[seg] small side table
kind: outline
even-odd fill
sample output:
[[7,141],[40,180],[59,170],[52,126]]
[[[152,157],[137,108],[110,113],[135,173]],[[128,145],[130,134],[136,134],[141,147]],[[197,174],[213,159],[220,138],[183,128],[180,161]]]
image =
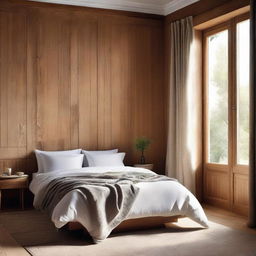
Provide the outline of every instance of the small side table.
[[0,211],[2,208],[2,204],[1,200],[2,194],[1,196],[1,191],[7,189],[19,189],[20,191],[20,204],[23,211],[24,209],[24,189],[28,188],[29,182],[28,175],[24,175],[20,176],[4,177],[2,177],[0,175]]

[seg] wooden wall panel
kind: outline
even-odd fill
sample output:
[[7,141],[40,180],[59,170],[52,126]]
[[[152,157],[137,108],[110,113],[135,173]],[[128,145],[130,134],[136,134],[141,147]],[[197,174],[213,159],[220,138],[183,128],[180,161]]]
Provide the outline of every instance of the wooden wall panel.
[[209,170],[205,173],[204,188],[204,195],[205,201],[214,205],[219,205],[228,208],[230,203],[229,193],[230,187],[229,178],[229,174],[225,172],[211,170],[210,172]]
[[6,12],[0,11],[0,93],[0,154],[2,158],[24,157],[26,153],[26,76],[26,16],[20,13],[16,14],[11,12]]
[[[111,85],[111,90],[108,92],[111,93],[111,115],[108,116],[111,118],[111,144],[116,147],[120,148],[124,152],[132,150],[131,145],[132,140],[127,139],[132,138],[131,113],[131,107],[134,102],[131,93],[133,87],[132,80],[134,76],[133,64],[135,64],[134,51],[133,33],[132,32],[133,25],[110,24],[112,28],[110,38],[111,55],[109,60],[109,64],[111,67],[110,75]],[[100,112],[99,114],[99,119],[101,119]],[[126,160],[129,160],[130,154]]]
[[[131,92],[134,86],[133,80],[136,75],[134,72],[134,65],[136,65],[135,52],[135,43],[133,31],[134,25],[125,24],[122,26],[118,21],[116,22],[109,21],[109,24],[105,24],[103,19],[100,24],[100,29],[104,38],[99,38],[99,70],[102,75],[99,79],[99,107],[98,111],[99,129],[99,147],[104,148],[111,146],[119,148],[123,151],[133,151],[132,144],[133,140],[132,131],[132,107],[134,103]],[[132,155],[128,155],[127,160],[131,159]]]
[[112,135],[111,133],[112,129],[111,114],[112,106],[111,89],[112,85],[111,76],[111,68],[110,61],[112,53],[111,50],[111,40],[112,26],[105,24],[104,20],[100,19],[99,21],[99,25],[98,29],[99,33],[98,42],[98,71],[101,75],[98,78],[98,144],[99,148],[105,149],[110,146],[110,147],[114,147],[116,145],[112,145]]
[[70,25],[69,20],[66,16],[56,12],[44,12],[40,14],[38,32],[37,49],[38,71],[37,76],[39,76],[37,80],[38,84],[36,85],[37,91],[37,142],[40,147],[47,150],[53,150],[57,148],[67,149],[71,147],[70,136],[70,111],[71,107],[70,88]]
[[238,174],[239,173],[234,173],[234,200],[233,198],[234,209],[238,212],[242,214],[247,215],[248,214],[249,198],[249,186],[248,188],[249,180],[248,175]]
[[[148,126],[147,123],[151,123],[153,119],[152,113],[153,108],[158,107],[153,105],[152,96],[152,76],[150,75],[152,71],[151,60],[151,54],[150,50],[152,45],[151,35],[151,31],[146,28],[141,29],[137,26],[134,30],[137,40],[136,51],[136,72],[142,75],[135,77],[133,92],[134,102],[134,107],[133,111],[135,118],[133,123],[134,127],[134,131],[135,137],[143,135],[144,136],[152,138],[152,126]],[[151,151],[149,150],[147,157],[151,159],[152,157]],[[157,117],[154,121],[157,122]],[[141,84],[144,86],[137,86]],[[159,117],[161,118],[161,114]]]
[[[137,162],[139,155],[134,148],[134,139],[139,136],[146,136],[152,139],[152,144],[147,156],[148,161],[154,163],[158,172],[163,173],[165,161],[166,136],[165,119],[166,108],[165,103],[165,86],[163,82],[163,24],[161,20],[157,19],[112,15],[93,12],[86,8],[66,8],[36,3],[29,5],[22,1],[16,2],[10,2],[3,0],[4,4],[0,6],[0,24],[1,28],[0,49],[1,62],[0,71],[1,116],[0,121],[1,132],[0,151],[0,172],[6,167],[23,170],[28,173],[36,171],[35,157],[33,152],[35,148],[46,150],[62,150],[80,147],[87,149],[100,149],[117,148],[127,153],[126,163],[131,165]],[[7,129],[8,122],[12,125],[13,130]]]
[[[106,21],[102,19],[99,25],[100,34],[99,41],[99,72],[103,75],[99,77],[99,102],[98,106],[99,134],[98,140],[99,148],[116,147],[125,152],[129,152],[125,160],[129,164],[136,162],[139,157],[134,148],[135,137],[146,136],[152,139],[152,148],[146,153],[147,160],[155,163],[157,169],[163,170],[164,166],[165,150],[165,121],[164,88],[160,89],[163,84],[163,76],[160,75],[163,70],[163,56],[162,51],[163,47],[161,38],[163,37],[161,26],[149,26],[145,24],[140,24],[135,20],[128,20],[124,22],[118,19]],[[156,131],[163,132],[163,136],[159,136]]]
[[37,87],[40,81],[40,72],[38,48],[39,46],[39,20],[40,18],[38,12],[29,12],[27,16],[27,135],[28,133],[27,140],[27,157],[36,159],[33,152],[35,148],[40,148],[37,142]]
[[[98,98],[97,100],[98,92],[97,78],[98,74],[97,68],[98,64],[97,53],[97,42],[98,28],[97,19],[80,15],[72,18],[72,27],[71,31],[72,33],[73,43],[71,46],[71,53],[76,63],[72,63],[76,68],[74,77],[76,81],[77,91],[77,96],[76,105],[71,108],[75,108],[72,114],[78,115],[78,140],[79,144],[75,146],[77,147],[89,149],[97,149],[98,144],[97,140],[98,124],[97,116]],[[79,113],[75,113],[76,110]],[[74,88],[72,87],[72,92]]]
[[[162,88],[162,84],[165,84],[164,75],[162,74],[164,69],[164,56],[162,52],[164,48],[164,30],[154,27],[151,31],[151,45],[154,49],[154,51],[151,51],[151,59],[152,57],[151,66],[151,102],[149,111],[150,111],[153,118],[151,120],[151,134],[152,142],[154,146],[150,151],[152,162],[161,163],[157,168],[165,171],[165,161],[166,155],[162,152],[166,152],[167,146],[167,97],[167,87]],[[158,131],[162,134],[159,140],[159,135],[154,131]],[[159,61],[154,61],[156,59]]]
[[15,160],[10,159],[8,160],[1,160],[0,163],[0,169],[3,170],[8,167],[12,168],[16,170],[25,171],[27,171],[27,160],[25,159],[13,159]]
[[[133,90],[135,102],[133,106],[133,112],[135,116],[134,121],[134,138],[143,135],[152,139],[152,146],[147,155],[152,162],[157,162],[157,159],[163,159],[160,161],[164,164],[165,155],[160,152],[165,152],[166,140],[166,123],[165,116],[166,118],[165,97],[165,88],[159,89],[163,83],[164,76],[159,76],[164,68],[163,65],[163,56],[160,51],[163,47],[163,35],[162,30],[156,27],[150,29],[145,27],[143,30],[139,26],[134,30],[138,41],[136,44],[136,72],[142,75],[135,78],[135,86]],[[158,131],[162,134],[161,138],[154,132]],[[135,151],[135,156],[138,160],[139,155]],[[162,166],[158,166],[159,169],[164,169],[164,165]],[[139,86],[141,84],[144,86]]]
[[36,160],[34,159],[24,158],[20,158],[22,159],[14,159],[0,160],[0,173],[2,173],[5,169],[6,168],[11,168],[16,171],[22,171],[29,174],[35,171],[37,167]]

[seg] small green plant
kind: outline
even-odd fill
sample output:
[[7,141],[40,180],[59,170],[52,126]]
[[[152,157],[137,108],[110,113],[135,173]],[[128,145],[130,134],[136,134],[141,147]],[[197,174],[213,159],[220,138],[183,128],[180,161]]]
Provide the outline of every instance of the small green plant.
[[136,149],[141,152],[140,163],[141,164],[145,164],[145,159],[144,152],[149,146],[151,142],[150,139],[143,137],[139,138],[137,138],[135,144]]

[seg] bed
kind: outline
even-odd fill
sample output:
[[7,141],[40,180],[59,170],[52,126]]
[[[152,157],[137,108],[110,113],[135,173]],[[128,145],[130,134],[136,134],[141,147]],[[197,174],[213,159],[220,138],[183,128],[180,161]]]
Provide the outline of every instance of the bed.
[[[163,180],[152,182],[137,182],[135,186],[138,192],[127,215],[120,223],[103,234],[95,230],[95,223],[92,222],[93,217],[89,211],[90,206],[87,201],[86,197],[81,195],[75,188],[61,196],[58,201],[54,206],[51,212],[51,219],[57,228],[61,228],[68,224],[72,228],[77,228],[82,225],[89,233],[96,243],[105,239],[110,234],[112,230],[124,227],[129,228],[129,221],[131,226],[140,226],[139,223],[145,226],[149,226],[153,223],[168,222],[172,220],[176,220],[178,216],[186,216],[205,227],[208,227],[208,220],[200,204],[193,194],[176,180]],[[42,193],[53,181],[57,180],[94,175],[104,175],[110,173],[116,173],[124,175],[128,175],[132,173],[134,175],[158,175],[155,173],[145,169],[126,166],[102,166],[98,167],[86,167],[77,169],[63,170],[57,170],[52,172],[34,173],[30,188],[34,195],[34,207],[40,209],[38,202]]]

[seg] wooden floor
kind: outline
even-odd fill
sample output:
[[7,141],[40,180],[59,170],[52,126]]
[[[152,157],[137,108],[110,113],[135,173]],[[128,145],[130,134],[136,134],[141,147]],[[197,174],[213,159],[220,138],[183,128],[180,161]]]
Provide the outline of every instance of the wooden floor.
[[0,255],[3,256],[25,256],[29,255],[25,249],[19,245],[18,244],[5,229],[5,228],[0,225]]
[[252,229],[247,227],[247,218],[225,210],[211,206],[207,205],[203,205],[203,207],[207,216],[210,221],[215,222],[221,224],[225,226],[232,227],[230,228],[241,230],[250,233],[256,234],[256,229]]
[[[247,222],[246,218],[238,215],[231,212],[214,207],[206,205],[204,205],[204,209],[209,220],[229,227],[240,230],[250,233],[256,234],[256,230],[254,229],[249,229],[247,226]],[[27,251],[17,244],[17,243],[5,229],[5,228],[0,225],[0,255],[3,256],[18,256],[16,255],[22,256],[31,255],[26,252]]]

